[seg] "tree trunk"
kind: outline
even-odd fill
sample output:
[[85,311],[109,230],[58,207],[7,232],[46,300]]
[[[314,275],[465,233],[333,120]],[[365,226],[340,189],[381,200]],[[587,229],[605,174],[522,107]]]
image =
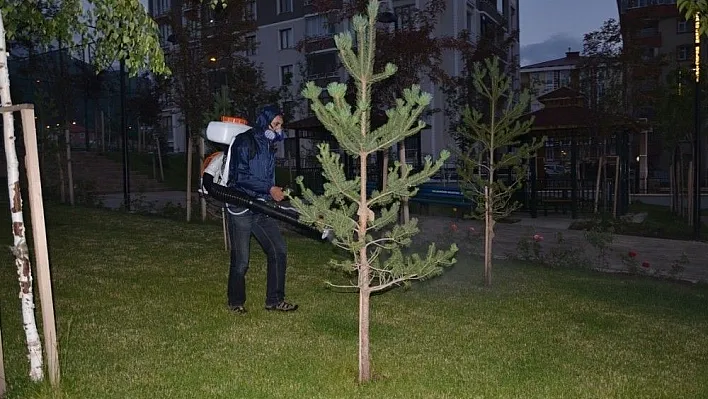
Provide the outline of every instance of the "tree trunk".
[[[370,349],[369,345],[370,341],[369,332],[369,322],[370,316],[369,312],[370,306],[370,293],[367,282],[367,288],[360,288],[359,303],[359,382],[364,383],[371,380]],[[365,273],[361,270],[359,276],[360,284],[365,279],[369,272]]]
[[[201,169],[203,163],[205,158],[205,141],[203,136],[200,136],[199,147],[199,164]],[[204,196],[200,196],[201,218],[203,222],[206,221],[207,213],[207,205],[206,200]]]
[[382,184],[381,186],[383,191],[387,185],[388,175],[388,162],[389,158],[388,153],[388,149],[382,152],[382,160],[383,158],[382,165],[383,163],[382,168],[383,168],[382,173]]
[[492,282],[492,248],[494,232],[494,221],[492,213],[492,209],[490,202],[492,197],[491,188],[486,186],[484,191],[485,205],[485,250],[484,273],[485,286],[491,286]]
[[61,151],[57,151],[56,156],[58,168],[59,177],[60,191],[60,199],[62,203],[66,203],[66,197],[65,184],[64,173],[61,156]]
[[365,245],[368,221],[369,215],[371,211],[368,207],[366,186],[367,182],[367,174],[366,155],[361,153],[360,158],[361,177],[360,186],[360,203],[358,213],[359,218],[358,229],[358,239],[362,245],[359,254],[358,277],[359,299],[359,352],[358,356],[359,364],[359,382],[364,383],[370,381],[371,375],[369,338],[369,326],[370,286],[370,267],[367,254],[367,249]]
[[680,216],[683,217],[685,216],[684,192],[684,169],[683,158],[682,153],[679,158],[678,169],[678,177],[679,191],[678,189],[679,196],[679,200]]
[[71,151],[71,145],[70,132],[68,126],[65,131],[67,166],[68,189],[69,193],[69,200],[71,205],[73,206],[75,202],[74,201],[73,172],[72,168]]
[[106,153],[106,139],[105,122],[105,118],[103,110],[101,110],[101,137],[102,153]]
[[6,380],[4,366],[4,358],[2,344],[2,337],[1,328],[0,330],[0,398],[4,398],[6,391]]
[[192,162],[193,142],[190,136],[187,143],[187,173],[186,196],[186,219],[189,223],[191,219],[192,191],[191,193],[192,169]]
[[159,138],[156,134],[155,138],[157,149],[157,153],[160,172],[161,181],[163,181],[163,183],[165,179],[164,176],[164,171],[162,159],[161,154],[161,148]]
[[[31,265],[25,233],[25,228],[22,209],[22,199],[19,178],[19,162],[17,156],[15,144],[16,136],[14,132],[14,118],[12,112],[4,112],[3,117],[4,142],[7,164],[8,186],[13,238],[13,246],[11,250],[15,257],[15,264],[18,275],[23,323],[25,333],[30,364],[29,376],[32,381],[41,381],[43,377],[43,368],[42,347],[35,320]],[[5,35],[4,22],[0,12],[0,100],[3,106],[12,106]]]
[[[401,201],[402,203],[402,215],[403,223],[408,223],[410,219],[409,210],[409,201],[408,197],[403,197]],[[399,160],[402,166],[405,165],[407,168],[406,157],[405,139],[399,143]]]

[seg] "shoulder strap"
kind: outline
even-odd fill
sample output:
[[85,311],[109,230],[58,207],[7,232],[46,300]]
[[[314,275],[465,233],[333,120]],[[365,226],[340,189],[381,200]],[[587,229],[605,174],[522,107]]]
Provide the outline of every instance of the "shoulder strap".
[[249,159],[252,159],[257,155],[258,145],[253,133],[253,130],[250,130],[237,136],[236,141],[238,141],[237,146],[240,145],[244,141],[246,141],[249,148]]

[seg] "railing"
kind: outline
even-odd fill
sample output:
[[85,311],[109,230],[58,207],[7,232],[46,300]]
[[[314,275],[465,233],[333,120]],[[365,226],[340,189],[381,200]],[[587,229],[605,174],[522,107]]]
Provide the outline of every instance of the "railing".
[[329,71],[331,72],[327,72],[315,74],[308,74],[307,77],[310,80],[314,80],[331,78],[338,77],[340,76],[338,71]]

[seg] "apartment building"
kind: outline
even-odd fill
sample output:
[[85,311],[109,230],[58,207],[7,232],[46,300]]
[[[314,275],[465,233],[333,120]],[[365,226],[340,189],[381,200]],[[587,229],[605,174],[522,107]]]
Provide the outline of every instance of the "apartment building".
[[[310,0],[250,0],[248,8],[250,15],[256,22],[258,29],[247,39],[256,45],[246,55],[262,68],[268,85],[274,87],[287,86],[295,99],[299,98],[299,91],[303,82],[314,81],[321,87],[332,81],[346,81],[346,71],[341,67],[334,41],[334,34],[351,29],[349,21],[337,22],[330,18],[328,13],[318,13]],[[470,40],[477,40],[494,24],[503,26],[509,33],[519,30],[519,0],[447,0],[447,6],[439,21],[436,35],[456,36],[464,30],[470,31]],[[441,150],[455,145],[449,133],[449,124],[443,113],[439,111],[426,121],[431,128],[422,135],[419,150],[423,155],[436,154]],[[402,26],[412,10],[422,8],[427,0],[381,0],[381,11],[392,11],[396,18],[395,26]],[[184,151],[184,129],[180,123],[179,109],[173,108],[165,111],[165,127],[172,142],[174,151]],[[445,96],[440,88],[433,84],[425,76],[421,76],[421,87],[433,95],[433,101],[430,107],[441,109],[445,108]],[[159,16],[179,5],[180,0],[149,0],[151,14],[159,21]],[[464,71],[460,54],[445,54],[443,65],[447,73],[458,76]],[[515,88],[519,88],[519,44],[517,39],[507,52],[506,57],[516,74],[514,81]],[[280,104],[292,109],[297,119],[307,117],[309,107],[302,98],[294,104]],[[163,37],[170,35],[167,27],[159,26]]]
[[[653,104],[642,102],[643,92],[649,91],[655,87],[657,82],[666,83],[674,76],[672,72],[679,67],[693,68],[695,56],[694,31],[694,25],[692,21],[687,21],[680,13],[676,4],[676,0],[616,0],[620,17],[620,25],[625,48],[636,50],[648,66],[653,62],[660,64],[659,68],[642,68],[635,71],[628,77],[628,83],[634,92],[630,102],[633,107],[633,114],[637,117],[647,118],[651,120],[654,116]],[[706,58],[706,47],[704,42],[701,46],[701,57],[703,63]]]
[[[628,100],[633,116],[637,118],[646,118],[650,122],[657,121],[656,104],[653,103],[651,95],[646,95],[657,89],[657,83],[679,83],[671,80],[680,78],[675,72],[679,68],[686,70],[695,69],[695,43],[694,22],[686,20],[677,8],[676,0],[618,0],[617,4],[620,17],[620,24],[625,48],[640,52],[644,65],[632,71],[627,80],[629,96]],[[649,154],[650,163],[662,170],[668,170],[672,153],[663,151],[653,156]],[[643,141],[648,142],[649,147],[663,148],[662,135],[656,128]],[[703,39],[700,44],[700,64],[705,65],[708,47]],[[706,165],[706,154],[704,150],[701,164]],[[685,148],[683,150],[690,153],[691,149]],[[702,144],[704,149],[706,145],[705,139]],[[651,64],[660,65],[652,68]]]
[[520,72],[521,85],[522,89],[528,89],[532,95],[532,101],[530,107],[532,113],[542,108],[542,104],[536,99],[546,94],[562,87],[568,87],[579,91],[580,85],[580,69],[583,58],[578,51],[567,51],[565,57],[542,62],[521,67]]

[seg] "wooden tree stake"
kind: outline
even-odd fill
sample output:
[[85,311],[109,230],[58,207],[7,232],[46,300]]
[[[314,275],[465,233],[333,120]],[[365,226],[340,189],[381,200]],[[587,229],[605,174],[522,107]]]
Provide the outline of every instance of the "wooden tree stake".
[[31,220],[33,236],[37,282],[40,298],[46,356],[50,382],[54,388],[59,384],[60,372],[58,356],[58,345],[57,341],[51,280],[42,193],[41,180],[34,113],[34,109],[21,109],[21,115],[24,140],[26,151],[25,166],[27,171]]

